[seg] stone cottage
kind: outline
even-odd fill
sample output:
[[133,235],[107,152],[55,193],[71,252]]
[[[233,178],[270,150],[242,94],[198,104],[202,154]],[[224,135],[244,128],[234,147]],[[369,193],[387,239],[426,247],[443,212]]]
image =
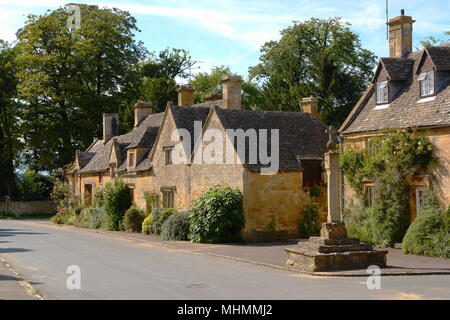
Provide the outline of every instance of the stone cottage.
[[[323,180],[322,164],[328,138],[326,126],[316,118],[318,105],[314,97],[301,100],[303,112],[277,112],[242,110],[241,101],[241,78],[237,76],[224,77],[222,84],[222,95],[209,96],[204,103],[194,104],[194,91],[190,88],[181,88],[178,93],[178,106],[168,102],[165,111],[161,113],[152,113],[152,103],[139,102],[134,106],[135,116],[134,129],[127,134],[117,135],[118,114],[103,114],[103,138],[95,140],[85,152],[77,151],[75,155],[75,163],[71,173],[72,192],[86,205],[92,204],[92,194],[95,188],[116,177],[122,178],[130,190],[134,204],[147,211],[144,195],[150,193],[159,195],[159,206],[183,210],[188,208],[190,202],[210,187],[218,184],[240,188],[243,195],[244,212],[246,223],[243,232],[244,239],[248,241],[260,241],[267,237],[269,225],[274,226],[277,237],[286,238],[297,236],[298,225],[305,197],[304,186],[321,185]],[[269,169],[276,162],[275,171]],[[205,161],[206,156],[214,161]],[[239,146],[244,147],[242,152]]]
[[[349,144],[355,148],[363,148],[370,149],[370,139],[384,129],[396,129],[405,128],[415,130],[428,136],[434,145],[439,163],[425,172],[418,173],[410,178],[410,217],[411,221],[419,214],[424,192],[433,184],[440,195],[445,205],[450,205],[450,55],[450,44],[428,47],[420,51],[412,52],[412,26],[415,21],[409,16],[405,16],[403,9],[401,15],[389,20],[389,42],[390,56],[380,59],[374,76],[368,88],[339,130],[344,147]],[[344,183],[341,196],[344,200],[344,206],[354,199],[354,194],[348,184]],[[365,186],[367,198],[371,198],[372,188],[369,180]]]

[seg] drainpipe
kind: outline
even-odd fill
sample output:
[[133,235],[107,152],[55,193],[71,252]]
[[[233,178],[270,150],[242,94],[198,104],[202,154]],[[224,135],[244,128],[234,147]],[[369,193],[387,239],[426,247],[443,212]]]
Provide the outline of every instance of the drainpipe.
[[[340,198],[340,214],[341,222],[343,222],[343,218],[344,202],[344,186],[343,179],[344,177],[342,169],[339,170],[340,174],[339,180],[340,188],[339,196]],[[343,150],[343,138],[342,134],[338,134],[339,148],[340,154],[342,154]]]

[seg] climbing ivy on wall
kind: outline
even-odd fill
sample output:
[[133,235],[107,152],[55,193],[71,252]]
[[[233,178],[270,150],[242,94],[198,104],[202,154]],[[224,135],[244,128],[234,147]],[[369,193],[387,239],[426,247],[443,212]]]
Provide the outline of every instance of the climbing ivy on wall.
[[[368,242],[382,246],[391,246],[396,242],[401,241],[408,227],[409,219],[409,186],[407,182],[407,177],[412,175],[419,170],[426,168],[434,161],[432,143],[427,137],[407,130],[383,131],[380,135],[370,139],[370,150],[358,150],[351,148],[347,148],[340,154],[340,165],[348,182],[364,205],[360,207],[353,206],[350,212],[345,213],[349,234]],[[373,181],[373,195],[372,204],[369,208],[364,198],[364,181]]]

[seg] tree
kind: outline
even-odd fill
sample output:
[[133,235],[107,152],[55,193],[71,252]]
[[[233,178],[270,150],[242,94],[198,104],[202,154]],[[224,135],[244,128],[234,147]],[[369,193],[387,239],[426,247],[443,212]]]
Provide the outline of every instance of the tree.
[[103,112],[117,112],[121,105],[128,104],[136,97],[139,80],[138,63],[146,54],[141,43],[137,43],[134,38],[137,31],[136,20],[127,12],[116,9],[100,9],[96,6],[79,4],[81,15],[81,23],[79,28],[69,29],[66,24],[70,14],[62,7],[39,16],[30,15],[24,26],[18,34],[18,45],[19,52],[17,59],[19,84],[18,89],[20,98],[25,102],[20,111],[21,123],[21,130],[27,149],[25,156],[29,164],[36,170],[52,170],[72,161],[75,149],[85,149],[92,141],[92,136],[100,136]]
[[233,75],[231,71],[229,66],[221,65],[223,66],[213,66],[210,72],[200,72],[193,76],[191,83],[191,85],[195,91],[195,98],[196,102],[202,102],[207,95],[214,94],[221,94],[221,81],[223,76]]
[[18,106],[17,95],[17,80],[15,76],[15,66],[14,61],[17,51],[4,41],[0,40],[0,201],[2,201],[3,196],[7,195],[14,198],[17,194],[16,178],[14,170],[14,165],[15,155],[18,149],[17,131],[16,129],[17,115],[16,111]]
[[[203,102],[205,97],[211,94],[222,94],[222,78],[225,76],[231,76],[233,74],[229,66],[222,65],[212,67],[210,72],[201,72],[194,75],[191,85],[195,91],[195,102]],[[248,81],[244,81],[242,84],[242,105],[244,109],[263,109],[263,101],[260,87],[255,83]]]
[[260,63],[249,69],[250,77],[260,84],[264,102],[264,109],[275,110],[299,111],[299,98],[313,96],[319,97],[319,116],[326,124],[339,125],[346,117],[366,88],[372,76],[375,65],[375,57],[373,53],[362,48],[358,36],[350,30],[348,23],[341,22],[340,18],[319,19],[313,18],[304,22],[296,22],[291,26],[281,31],[281,39],[277,41],[271,41],[264,44],[261,49]]
[[[437,46],[442,44],[446,42],[445,41],[436,39],[436,38],[432,36],[428,36],[425,40],[420,41],[418,46],[416,48],[417,50],[421,50],[423,48],[433,46]],[[446,35],[450,36],[450,31],[447,31],[443,33]],[[448,43],[450,40],[450,38],[448,38],[447,41]]]
[[[156,105],[155,112],[160,112],[164,111],[168,100],[169,101],[177,102],[177,87],[176,78],[186,79],[189,75],[188,71],[195,64],[188,52],[184,49],[168,48],[158,54],[152,53],[149,59],[141,65],[141,76],[143,80],[141,82],[139,100],[149,101]],[[128,113],[133,114],[130,110]]]

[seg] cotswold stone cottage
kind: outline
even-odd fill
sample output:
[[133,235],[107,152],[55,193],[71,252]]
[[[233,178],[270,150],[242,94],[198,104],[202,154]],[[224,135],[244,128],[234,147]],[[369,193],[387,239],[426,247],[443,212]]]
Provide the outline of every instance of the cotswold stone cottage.
[[[370,139],[384,129],[396,129],[403,128],[414,129],[428,136],[434,145],[438,159],[438,164],[432,167],[426,172],[420,172],[410,178],[410,215],[411,221],[419,214],[424,192],[433,184],[446,205],[450,205],[450,48],[450,44],[439,46],[429,47],[417,52],[412,52],[412,26],[414,22],[410,16],[405,16],[402,10],[402,15],[389,20],[389,37],[390,57],[380,59],[375,75],[370,85],[339,130],[343,142],[343,146],[350,145],[356,148],[363,148],[370,149]],[[354,193],[348,184],[344,182],[342,198],[346,199],[344,205],[355,199]],[[365,186],[367,198],[370,204],[373,185],[369,180]]]
[[[77,151],[71,178],[72,190],[86,206],[92,204],[93,189],[116,177],[122,178],[129,188],[135,204],[147,211],[144,195],[148,193],[159,194],[160,206],[183,210],[188,208],[190,202],[213,185],[233,186],[239,188],[243,194],[245,222],[243,237],[248,241],[259,241],[265,239],[270,226],[275,224],[276,236],[284,238],[297,236],[298,225],[305,196],[303,186],[322,184],[322,163],[327,141],[326,126],[317,119],[317,100],[313,98],[302,99],[304,112],[273,112],[241,110],[241,78],[237,76],[223,78],[223,96],[212,96],[203,103],[194,104],[193,89],[185,88],[179,90],[178,107],[168,102],[165,112],[153,114],[151,103],[139,102],[134,106],[135,118],[134,129],[129,133],[117,136],[118,114],[104,114],[103,125],[103,139],[96,139],[85,152]],[[263,172],[271,165],[259,158],[256,162],[250,162],[252,146],[257,151],[260,147],[279,152],[278,170],[268,175]],[[221,161],[231,154],[224,148],[210,148],[216,141],[203,139],[211,132],[220,133],[231,147],[232,163]],[[240,129],[246,134],[243,141],[246,153],[239,153],[239,142],[226,132],[230,130]],[[196,160],[198,155],[205,154],[205,150],[212,150],[212,157],[216,159],[215,164]],[[268,145],[264,146],[261,135],[254,141],[249,129],[254,129],[257,133],[267,132]],[[274,128],[279,130],[279,149],[272,139]],[[178,163],[174,161],[175,156],[183,156],[188,162]],[[185,134],[182,139],[174,134],[177,130]]]

